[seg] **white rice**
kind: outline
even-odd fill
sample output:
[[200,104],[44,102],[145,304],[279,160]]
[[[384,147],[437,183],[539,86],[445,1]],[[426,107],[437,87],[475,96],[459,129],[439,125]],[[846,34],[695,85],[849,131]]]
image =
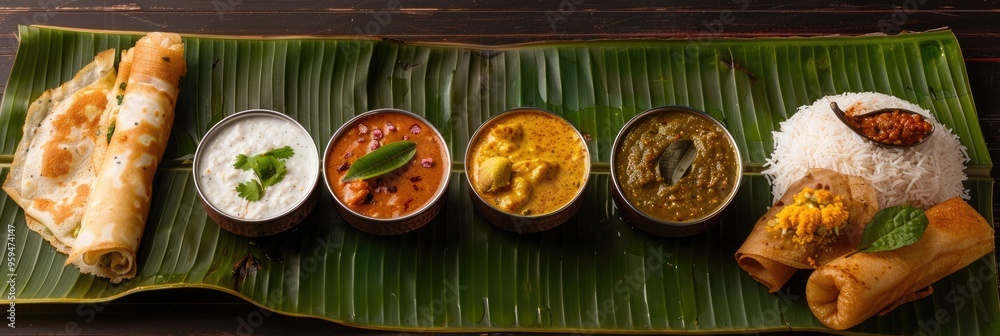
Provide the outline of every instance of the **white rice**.
[[[904,204],[927,208],[957,195],[968,201],[970,192],[961,184],[968,178],[963,169],[969,160],[966,148],[960,144],[958,137],[940,123],[926,110],[916,105],[898,98],[879,93],[860,93],[849,93],[821,98],[812,105],[800,107],[794,115],[780,124],[780,130],[773,133],[775,149],[770,158],[766,160],[764,174],[771,184],[774,200],[778,200],[791,184],[802,177],[809,168],[826,168],[845,174],[855,175],[868,179],[876,190],[881,208]],[[906,149],[880,147],[853,132],[837,118],[830,108],[830,101],[836,101],[844,111],[858,103],[859,112],[893,107],[907,109],[923,114],[936,128],[926,143]]]

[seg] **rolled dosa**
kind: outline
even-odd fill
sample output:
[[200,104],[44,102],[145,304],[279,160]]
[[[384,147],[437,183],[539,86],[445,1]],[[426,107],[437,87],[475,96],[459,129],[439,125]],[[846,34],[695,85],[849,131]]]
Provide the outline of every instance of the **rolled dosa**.
[[974,209],[961,199],[956,197],[934,206],[925,212],[928,224],[922,238],[914,244],[890,251],[870,253],[860,253],[836,259],[814,271],[807,281],[806,290],[807,303],[814,314],[825,326],[839,330],[847,329],[858,324],[877,313],[883,314],[904,303],[926,297],[932,293],[931,284],[977,260],[994,249],[994,231],[990,224]]
[[91,156],[94,149],[99,117],[106,108],[107,94],[112,91],[115,75],[114,60],[116,52],[112,49],[97,54],[92,62],[85,66],[69,81],[56,88],[45,92],[28,107],[22,138],[17,147],[11,168],[3,187],[10,197],[24,209],[27,226],[52,244],[59,252],[69,253],[80,227],[86,202],[89,197],[96,174],[91,164]]
[[122,52],[118,67],[117,77],[115,80],[113,88],[108,94],[107,101],[111,102],[103,112],[98,122],[98,140],[95,144],[92,159],[92,163],[95,171],[99,171],[102,167],[114,129],[112,125],[116,125],[116,117],[122,105],[132,66],[132,49],[127,49]]
[[93,192],[88,200],[79,235],[67,261],[81,267],[82,272],[88,270],[87,266],[96,266],[96,275],[110,278],[113,283],[136,276],[136,255],[149,211],[154,173],[167,145],[174,117],[174,109],[179,91],[179,80],[186,72],[183,41],[176,33],[150,33],[140,39],[132,50],[127,52],[130,56],[131,64],[120,105],[106,109],[104,113],[117,113],[101,119],[112,121],[113,132],[97,176]]
[[[839,256],[852,252],[860,241],[861,235],[865,226],[878,210],[878,202],[873,188],[865,179],[856,176],[846,175],[828,169],[810,169],[803,178],[792,184],[783,195],[756,223],[752,231],[735,255],[738,264],[755,279],[765,285],[772,293],[777,291],[784,285],[797,269],[813,269],[830,261]],[[835,195],[843,196],[849,216],[844,228],[835,239],[826,245],[812,244],[795,244],[790,239],[767,231],[767,224],[788,204],[794,204],[793,197],[806,187],[817,189],[827,189]]]

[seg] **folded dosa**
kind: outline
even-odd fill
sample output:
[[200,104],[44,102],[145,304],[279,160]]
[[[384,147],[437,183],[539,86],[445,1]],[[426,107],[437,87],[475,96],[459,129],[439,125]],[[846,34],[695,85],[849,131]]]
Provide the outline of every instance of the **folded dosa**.
[[107,94],[111,92],[115,77],[114,59],[116,54],[114,49],[99,53],[90,64],[86,65],[69,81],[56,88],[45,92],[29,106],[21,139],[15,153],[11,168],[3,187],[10,197],[24,209],[27,226],[38,233],[62,253],[68,253],[75,242],[81,223],[85,204],[90,194],[96,174],[91,164],[91,157],[94,149],[99,118],[106,108]]
[[[772,293],[777,291],[784,285],[797,269],[812,269],[842,255],[852,252],[860,241],[864,227],[877,211],[878,202],[873,187],[863,178],[850,175],[845,175],[828,169],[810,169],[803,178],[792,184],[783,195],[756,223],[752,231],[735,255],[738,264],[755,279],[765,285]],[[786,205],[794,203],[793,197],[806,187],[817,189],[826,189],[835,195],[843,196],[849,214],[845,226],[834,240],[825,245],[811,244],[802,245],[794,243],[789,239],[767,231],[767,223],[774,218]]]
[[960,198],[953,198],[934,206],[925,212],[929,224],[919,242],[892,251],[869,253],[858,253],[845,258],[838,258],[819,268],[809,277],[806,287],[807,302],[814,315],[827,327],[842,330],[856,325],[877,313],[886,313],[901,304],[926,297],[932,293],[931,284],[971,263],[994,249],[994,229],[979,213]]
[[[114,283],[136,276],[136,255],[149,211],[154,173],[166,147],[174,118],[174,110],[179,92],[179,80],[186,73],[183,42],[177,34],[163,33],[150,33],[139,40],[132,50],[125,52],[131,62],[120,105],[105,109],[103,120],[109,121],[113,131],[96,179],[93,192],[87,203],[79,234],[67,261],[80,267],[82,271],[94,270],[96,275],[109,278]],[[118,102],[109,102],[109,106]]]

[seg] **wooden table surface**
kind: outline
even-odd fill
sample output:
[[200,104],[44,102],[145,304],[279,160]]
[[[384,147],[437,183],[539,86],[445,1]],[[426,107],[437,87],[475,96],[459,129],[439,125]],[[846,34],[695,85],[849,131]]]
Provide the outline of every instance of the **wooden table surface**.
[[[1000,158],[1000,23],[1000,1],[941,1],[921,0],[820,2],[807,0],[791,3],[745,0],[684,0],[666,4],[645,0],[633,1],[559,0],[539,1],[487,0],[465,1],[423,0],[325,1],[299,0],[275,1],[239,0],[158,0],[138,2],[122,2],[103,0],[3,0],[0,4],[0,93],[7,80],[16,50],[17,25],[36,24],[97,29],[244,35],[308,35],[325,36],[370,35],[395,40],[470,43],[489,45],[551,40],[621,39],[632,38],[704,38],[782,36],[857,35],[876,33],[894,34],[903,30],[922,31],[947,27],[955,32],[964,54],[980,122],[992,159]],[[17,329],[4,329],[2,334],[145,334],[154,333],[245,334],[247,318],[255,313],[268,315],[262,324],[253,329],[254,333],[275,334],[356,333],[364,331],[316,319],[288,317],[264,311],[231,295],[207,290],[169,290],[134,294],[110,303],[71,305],[45,304],[17,306]],[[994,187],[994,214],[1000,214],[1000,195]],[[996,168],[990,173],[996,182],[1000,177]],[[724,20],[730,23],[719,26],[716,20]],[[1000,216],[995,217],[994,226],[1000,223]]]

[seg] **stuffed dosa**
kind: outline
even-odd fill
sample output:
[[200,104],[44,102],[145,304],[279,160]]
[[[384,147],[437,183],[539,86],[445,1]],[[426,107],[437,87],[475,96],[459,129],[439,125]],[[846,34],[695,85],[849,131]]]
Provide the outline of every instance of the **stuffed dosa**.
[[3,188],[14,201],[24,209],[27,226],[38,233],[60,252],[68,254],[74,244],[81,225],[85,204],[91,193],[96,174],[91,164],[91,158],[97,136],[99,119],[106,107],[108,93],[112,91],[115,75],[114,60],[116,52],[112,49],[97,54],[93,61],[84,67],[69,81],[56,88],[45,92],[28,107],[22,138],[19,143],[8,175]]
[[884,314],[901,304],[926,297],[932,293],[931,284],[977,260],[994,249],[994,231],[990,224],[974,209],[961,199],[956,197],[934,206],[924,213],[929,221],[922,238],[914,244],[890,251],[869,253],[861,253],[839,258],[819,268],[809,277],[806,287],[807,303],[814,314],[825,326],[839,330],[846,329],[856,325],[877,313]]
[[163,33],[150,33],[139,40],[133,49],[125,53],[130,61],[123,94],[108,106],[102,119],[108,122],[108,131],[111,135],[97,175],[93,192],[87,202],[78,237],[66,262],[80,266],[81,271],[93,270],[96,275],[110,278],[113,284],[134,277],[137,271],[136,255],[149,211],[154,173],[166,147],[172,126],[180,79],[186,72],[183,42],[177,34]]
[[[864,227],[877,211],[878,202],[873,188],[865,179],[855,176],[841,174],[828,169],[810,169],[803,178],[792,184],[783,195],[756,223],[752,231],[735,255],[738,264],[752,277],[766,286],[772,293],[777,291],[784,285],[797,269],[813,269],[830,261],[839,256],[852,252],[860,241]],[[823,189],[843,198],[847,216],[844,229],[829,242],[824,244],[799,244],[786,237],[768,231],[767,226],[785,207],[793,203],[794,196],[805,188]]]

